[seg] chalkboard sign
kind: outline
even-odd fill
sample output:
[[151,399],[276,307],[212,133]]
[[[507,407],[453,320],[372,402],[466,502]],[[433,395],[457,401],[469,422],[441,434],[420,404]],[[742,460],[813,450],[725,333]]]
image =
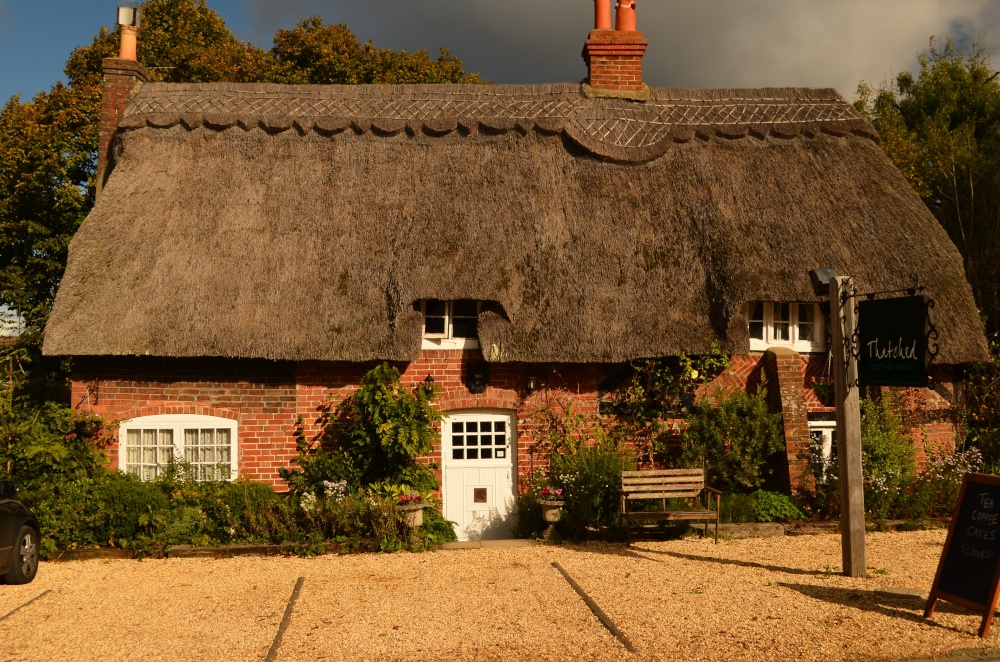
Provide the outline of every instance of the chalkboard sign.
[[1000,590],[1000,476],[970,473],[965,476],[925,612],[925,617],[931,617],[937,599],[943,599],[983,614],[979,635],[985,639],[989,631]]
[[927,350],[927,305],[924,296],[909,296],[886,299],[859,301],[858,306],[858,374],[860,383],[865,386],[926,386],[928,357]]

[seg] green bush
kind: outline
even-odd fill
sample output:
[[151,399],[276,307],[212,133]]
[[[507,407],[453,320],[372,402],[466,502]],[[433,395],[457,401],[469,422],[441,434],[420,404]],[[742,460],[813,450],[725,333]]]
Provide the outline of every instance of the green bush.
[[720,523],[748,523],[757,521],[757,504],[752,494],[724,494],[720,504]]
[[621,527],[620,503],[621,471],[634,468],[634,461],[630,453],[620,449],[611,441],[603,440],[591,446],[580,446],[567,453],[554,455],[550,460],[551,464],[550,485],[564,490],[562,498],[565,504],[558,527],[564,536],[572,538],[584,537],[588,527],[598,528]]
[[904,432],[901,421],[887,396],[877,400],[865,399],[861,402],[861,430],[862,460],[866,511],[875,519],[884,519],[892,516],[905,502],[912,489],[908,492],[906,488],[914,483],[916,476],[915,454],[916,450],[911,440]]
[[780,460],[784,447],[780,415],[770,413],[765,390],[761,388],[755,396],[737,390],[716,392],[716,406],[707,400],[693,406],[685,419],[687,426],[682,435],[682,442],[673,461],[678,466],[706,469],[706,478],[709,484],[728,493],[744,492],[775,484],[780,474]]
[[399,370],[387,364],[381,364],[362,377],[359,389],[339,403],[333,412],[327,411],[322,416],[323,432],[315,443],[307,441],[300,427],[297,441],[298,455],[291,461],[299,466],[298,470],[279,469],[280,473],[293,492],[300,495],[310,492],[319,494],[323,482],[346,481],[350,489],[354,490],[390,484],[406,491],[414,490],[426,496],[438,486],[433,474],[416,459],[431,452],[437,434],[433,427],[443,416],[430,404],[433,394],[422,385],[409,389],[401,385]]
[[44,547],[49,549],[99,545],[128,546],[155,536],[160,528],[167,523],[167,516],[170,506],[168,496],[154,483],[144,483],[131,474],[106,471],[95,477],[54,484],[44,491],[26,491],[21,498],[33,511],[39,521]]
[[756,519],[757,522],[777,522],[806,519],[807,515],[793,498],[783,493],[762,490],[758,490],[753,495]]

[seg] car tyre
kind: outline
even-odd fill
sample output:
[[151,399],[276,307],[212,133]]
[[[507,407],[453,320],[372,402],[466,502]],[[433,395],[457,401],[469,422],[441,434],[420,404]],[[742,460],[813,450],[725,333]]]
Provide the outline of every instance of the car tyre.
[[32,527],[24,525],[15,539],[16,543],[13,550],[8,571],[4,578],[6,584],[26,584],[32,581],[37,573],[39,558],[38,534]]

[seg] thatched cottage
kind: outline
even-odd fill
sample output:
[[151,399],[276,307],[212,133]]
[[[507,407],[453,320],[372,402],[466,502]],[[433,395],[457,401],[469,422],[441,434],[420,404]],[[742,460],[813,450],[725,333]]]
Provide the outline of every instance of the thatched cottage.
[[343,397],[376,362],[393,361],[413,385],[430,375],[444,391],[436,404],[448,415],[433,459],[440,465],[445,515],[461,524],[464,536],[490,535],[476,528],[484,514],[505,512],[529,463],[530,430],[522,421],[540,387],[563,389],[587,415],[598,415],[599,385],[629,360],[705,352],[715,340],[734,356],[719,384],[741,387],[765,369],[783,414],[792,481],[804,470],[810,438],[829,434],[833,416],[809,387],[828,365],[826,321],[810,283],[808,270],[825,266],[853,276],[860,289],[897,289],[915,272],[934,300],[940,344],[937,391],[921,392],[922,416],[912,422],[919,438],[951,443],[951,424],[926,410],[946,409],[954,392],[951,366],[986,358],[985,339],[957,249],[879,147],[876,131],[833,89],[652,90],[641,82],[642,34],[620,16],[617,31],[600,17],[583,50],[590,72],[586,84],[503,86],[308,86],[148,83],[143,66],[128,58],[106,59],[98,200],[71,244],[67,268],[45,334],[45,354],[73,356],[73,405],[122,421],[116,466],[150,477],[172,452],[184,453],[209,476],[220,461],[241,477],[274,483],[294,452],[296,417],[311,421],[328,396]]

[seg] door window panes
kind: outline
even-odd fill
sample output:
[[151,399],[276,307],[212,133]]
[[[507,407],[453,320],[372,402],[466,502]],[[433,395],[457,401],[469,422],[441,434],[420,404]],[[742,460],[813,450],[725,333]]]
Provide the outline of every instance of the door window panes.
[[450,438],[451,442],[451,459],[456,460],[481,460],[506,459],[508,442],[506,421],[492,420],[467,420],[452,422]]

